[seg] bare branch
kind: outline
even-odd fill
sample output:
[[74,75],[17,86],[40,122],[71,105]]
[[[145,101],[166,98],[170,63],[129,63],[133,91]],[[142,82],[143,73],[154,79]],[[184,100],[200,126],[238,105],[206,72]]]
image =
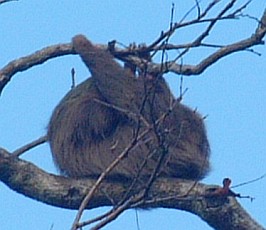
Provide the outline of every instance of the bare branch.
[[212,21],[211,22],[205,31],[196,39],[194,43],[199,44],[203,41],[203,39],[207,37],[209,34],[209,33],[214,26],[217,22],[219,19],[220,18],[230,9],[231,9],[236,1],[237,0],[233,0],[229,2],[222,11],[218,14],[216,18]]
[[92,187],[91,188],[85,197],[82,201],[77,215],[74,221],[71,229],[74,230],[75,230],[82,215],[82,214],[86,207],[90,202],[95,194],[96,191],[100,186],[103,182],[104,179],[108,174],[128,153],[136,144],[136,139],[133,139],[131,143],[129,143],[129,144],[117,158],[113,161],[99,177]]
[[0,5],[8,2],[15,1],[19,1],[17,0],[0,0]]
[[[213,1],[207,9],[200,15],[200,19],[196,19],[188,22],[174,24],[170,30],[162,33],[158,39],[146,48],[145,52],[150,52],[152,51],[157,52],[158,50],[185,49],[176,59],[180,58],[190,49],[194,47],[205,46],[202,41],[208,34],[216,22],[221,20],[234,18],[239,11],[246,7],[247,3],[232,13],[224,16],[222,15],[230,9],[235,1],[232,1],[214,18],[205,19],[203,18],[211,8],[215,5],[217,1]],[[252,46],[264,44],[263,39],[266,32],[266,10],[259,21],[259,25],[255,32],[251,37],[238,42],[233,43],[229,45],[225,45],[196,65],[182,64],[177,64],[176,61],[170,61],[163,65],[163,70],[161,64],[152,63],[148,63],[147,73],[163,73],[172,72],[176,74],[187,75],[196,75],[200,74],[213,64],[222,58],[232,53],[244,50],[246,50]],[[24,71],[36,65],[42,64],[46,61],[53,58],[71,54],[76,54],[71,43],[66,44],[60,44],[44,48],[30,55],[12,61],[0,70],[0,93],[1,93],[6,84],[11,80],[12,76],[19,72]],[[206,30],[197,38],[192,42],[185,44],[177,45],[167,44],[157,46],[159,43],[173,34],[175,30],[183,27],[200,23],[205,23],[208,22],[210,23]],[[143,47],[133,51],[128,49],[122,50],[117,48],[111,53],[117,58],[123,61],[133,63],[137,66],[142,67],[143,63],[147,64],[147,61],[140,58],[135,54],[143,52]],[[107,46],[100,46],[104,49],[107,49]]]
[[[154,129],[154,127],[147,124],[148,126],[140,133],[138,132],[128,145],[121,153],[106,169],[99,177],[88,193],[83,200],[79,208],[78,213],[74,221],[71,229],[74,230],[79,226],[79,221],[81,217],[84,210],[91,200],[96,191],[100,186],[104,179],[108,174],[128,153],[132,149],[137,146],[139,141],[152,129]],[[121,212],[128,208],[131,203],[132,197],[128,198],[128,194],[132,192],[132,188],[136,186],[136,181],[133,181],[130,186],[128,186],[127,192],[124,194],[124,198],[120,198],[118,205],[115,209],[115,211],[110,213],[105,219],[96,229],[102,227],[110,221],[114,218],[118,216]],[[144,192],[145,193],[141,193],[140,198],[142,198],[146,195],[158,172],[162,159],[160,159],[158,164],[154,171],[153,176],[152,174],[148,183]],[[165,114],[156,121],[155,120],[155,125],[159,125],[162,120],[171,112],[170,108]],[[145,118],[139,117],[140,120],[143,120]],[[161,154],[162,158],[166,154]],[[144,160],[143,165],[144,166],[146,162]],[[108,103],[107,106],[111,106]],[[141,111],[144,108],[140,108]],[[144,106],[144,102],[143,104],[142,106]]]
[[[142,117],[133,113],[131,114],[148,127],[142,132],[137,134],[116,159],[106,169],[97,180],[91,179],[77,180],[49,174],[38,168],[29,162],[17,159],[22,153],[46,141],[45,136],[17,150],[11,155],[5,150],[0,148],[0,180],[12,189],[29,197],[51,205],[71,209],[78,209],[79,211],[73,224],[72,229],[96,222],[94,229],[99,229],[114,219],[125,210],[131,208],[153,208],[160,207],[184,210],[198,215],[210,225],[216,229],[264,229],[255,222],[243,209],[234,198],[227,195],[220,196],[209,191],[218,191],[222,189],[215,186],[209,186],[192,181],[173,179],[154,179],[160,166],[160,160],[145,190],[137,183],[105,182],[105,177],[126,155],[128,151],[136,146],[141,138],[151,130],[157,135],[157,142],[161,144],[159,135],[156,131],[156,127],[159,123],[172,110],[171,109],[150,126]],[[144,49],[140,46],[133,50],[129,49],[122,50],[115,47],[115,41],[110,52],[118,59],[132,63],[140,68],[144,66],[148,73],[159,74],[170,72],[183,75],[198,75],[222,58],[235,52],[245,50],[254,51],[248,48],[258,45],[264,44],[263,39],[266,33],[266,9],[261,19],[257,20],[259,24],[254,34],[248,38],[226,45],[220,45],[208,44],[203,42],[209,35],[216,24],[222,20],[235,19],[243,16],[242,11],[249,4],[251,0],[230,13],[237,0],[232,0],[220,10],[216,17],[206,18],[214,7],[220,0],[212,0],[205,10],[200,8],[199,0],[195,0],[195,6],[184,17],[179,23],[173,23],[174,6],[172,10],[170,28],[164,32],[150,45]],[[42,64],[48,60],[57,57],[76,54],[71,43],[46,47],[32,54],[10,62],[0,70],[0,93],[16,73],[26,70],[36,65]],[[207,25],[205,30],[191,42],[184,44],[168,44],[169,39],[178,29],[199,24]],[[198,47],[219,48],[215,52],[203,59],[196,65],[180,64],[176,62],[192,49]],[[178,55],[173,61],[158,63],[148,62],[138,54],[145,53],[172,50],[181,50]],[[94,218],[86,223],[78,223],[84,210],[102,206],[114,206],[110,211],[98,218]],[[197,11],[197,18],[187,22],[182,22],[195,7]],[[98,102],[128,114],[131,112],[98,100]],[[7,2],[16,0],[0,0],[0,5]],[[163,145],[158,145],[159,151],[164,151]],[[101,46],[102,49],[108,49],[108,46]],[[74,80],[74,68],[71,73]]]
[[263,175],[257,178],[253,179],[249,181],[244,182],[233,186],[230,188],[234,188],[246,185],[252,183],[256,182],[266,177],[266,174],[263,174]]
[[12,154],[13,157],[18,157],[24,153],[25,152],[37,146],[46,142],[47,141],[47,137],[45,136],[43,136],[34,141],[14,151]]
[[[217,229],[240,229],[247,230],[251,229],[258,230],[263,230],[264,228],[254,221],[248,214],[239,204],[234,197],[224,197],[210,196],[210,192],[221,187],[205,185],[200,183],[195,185],[189,195],[184,196],[194,183],[194,181],[181,180],[180,179],[159,179],[154,182],[146,198],[140,203],[137,196],[135,200],[131,198],[129,207],[140,208],[154,208],[159,207],[184,210],[195,214],[199,216],[211,226]],[[92,188],[96,180],[90,179],[78,180],[50,174],[46,173],[31,163],[17,158],[13,158],[6,150],[0,149],[0,180],[15,191],[33,199],[55,206],[70,209],[78,209],[80,204],[87,193],[88,189]],[[90,202],[86,208],[91,209],[97,207],[108,206],[112,206],[113,204],[103,191],[107,191],[114,201],[118,203],[121,198],[127,191],[128,187],[128,183],[115,183],[103,181],[100,186],[95,192]]]
[[72,46],[73,45],[69,43],[67,44],[60,44],[47,47],[40,50],[30,55],[12,61],[8,63],[5,67],[0,70],[0,93],[1,93],[6,84],[11,80],[12,76],[19,72],[25,71],[26,70],[36,65],[38,65],[42,64],[46,61],[53,58],[69,54],[75,54],[75,52]]
[[130,202],[132,202],[133,198],[132,196],[130,199],[129,199],[117,208],[115,208],[114,207],[113,212],[110,213],[105,219],[98,223],[95,227],[91,228],[92,230],[96,230],[100,229],[109,223],[113,220],[117,218],[120,214],[130,207]]
[[[255,33],[251,37],[235,43],[228,45],[225,46],[219,49],[215,52],[206,58],[202,60],[199,64],[195,65],[180,65],[174,62],[168,62],[165,66],[163,70],[164,73],[168,72],[172,72],[177,74],[190,75],[198,75],[202,73],[204,71],[210,66],[222,58],[231,54],[235,52],[245,50],[251,47],[257,45],[261,45],[265,42],[261,39],[263,39],[266,33],[266,27],[263,22],[263,19],[266,18],[266,11],[265,11],[260,24]],[[148,72],[158,72],[161,67],[160,65],[151,63],[149,66]]]

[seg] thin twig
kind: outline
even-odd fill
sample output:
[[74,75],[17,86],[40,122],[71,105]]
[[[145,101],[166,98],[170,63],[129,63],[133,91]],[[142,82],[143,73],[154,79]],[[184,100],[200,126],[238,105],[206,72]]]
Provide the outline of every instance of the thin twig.
[[[254,35],[247,39],[227,45],[212,54],[208,57],[204,59],[205,63],[202,62],[197,65],[179,65],[173,61],[165,63],[163,73],[172,72],[176,74],[191,75],[197,75],[203,72],[207,68],[223,57],[237,51],[246,50],[252,46],[263,44],[262,38],[265,36],[266,31],[265,27],[266,21],[266,10],[261,18],[261,19],[258,27]],[[11,80],[12,76],[21,71],[24,71],[36,65],[41,64],[50,59],[64,55],[75,54],[72,44],[60,44],[48,47],[47,47],[30,55],[12,61],[0,70],[0,93],[1,93],[6,84]],[[162,46],[164,45],[156,46],[168,36],[174,33],[179,28],[185,27],[193,24],[209,22],[215,20],[219,21],[225,19],[232,19],[232,14],[220,18],[204,19],[197,19],[187,22],[179,24],[175,23],[170,31],[162,32],[160,37],[154,41],[151,45],[147,46],[147,52],[153,51],[157,52],[159,50],[167,49],[190,48],[200,46],[201,44],[190,43],[177,46],[168,44],[166,48]],[[115,57],[123,61],[127,61],[135,64],[138,66],[144,65],[142,59],[129,53],[128,51],[116,49],[114,53]],[[149,63],[148,73],[159,73],[161,69],[161,64]],[[184,52],[179,55],[179,58],[186,53]],[[212,4],[216,3],[218,1],[213,1]],[[205,14],[205,12],[203,12],[201,18]],[[236,49],[231,49],[233,45]],[[231,50],[228,52],[224,52],[229,49]],[[102,49],[106,49],[105,45]],[[206,62],[210,61],[210,63]]]
[[93,100],[98,103],[108,107],[111,108],[112,108],[125,114],[129,117],[140,120],[147,126],[145,127],[149,127],[150,126],[148,122],[141,114],[137,114],[133,112],[126,109],[120,107],[103,101],[95,98]]
[[28,151],[33,148],[37,146],[46,142],[47,141],[47,137],[46,135],[41,137],[36,140],[32,141],[32,142],[25,145],[14,151],[12,154],[13,157],[18,157],[24,153],[24,152]]
[[74,89],[76,85],[75,82],[75,70],[73,67],[71,70],[71,81],[72,79],[71,89]]
[[83,200],[79,208],[78,212],[74,221],[71,229],[74,230],[75,230],[81,217],[83,212],[91,199],[94,193],[98,188],[106,176],[128,153],[128,152],[136,146],[139,140],[140,140],[150,131],[151,127],[147,128],[143,131],[143,132],[133,139],[132,140],[129,144],[120,154],[106,169],[99,177],[92,188],[91,188],[89,192]]
[[266,174],[263,174],[263,175],[259,177],[249,181],[245,182],[232,186],[230,187],[233,188],[234,188],[246,185],[252,183],[253,183],[262,179],[266,177]]
[[91,228],[91,230],[96,230],[100,229],[110,222],[116,218],[125,210],[130,207],[130,205],[134,197],[131,197],[131,198],[126,201],[128,202],[126,202],[122,205],[115,209],[114,212],[113,212],[109,215],[108,216],[108,217],[96,225],[95,227]]
[[113,213],[114,209],[113,207],[112,209],[101,215],[96,217],[97,218],[94,218],[90,220],[79,223],[78,222],[77,228],[81,228],[85,226],[89,225],[93,223],[101,220],[107,217],[112,213]]

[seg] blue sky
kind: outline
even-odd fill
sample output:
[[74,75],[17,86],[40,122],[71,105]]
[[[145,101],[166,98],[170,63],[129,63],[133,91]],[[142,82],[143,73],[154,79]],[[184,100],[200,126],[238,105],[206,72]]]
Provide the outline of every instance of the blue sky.
[[[193,108],[197,108],[200,113],[208,116],[206,123],[212,150],[211,160],[213,169],[204,182],[210,184],[220,184],[223,178],[230,177],[235,185],[258,177],[266,173],[266,135],[266,105],[266,51],[265,46],[258,46],[253,48],[263,56],[258,56],[248,52],[241,52],[222,59],[199,76],[184,77],[184,88],[189,88],[182,102]],[[114,39],[127,45],[132,42],[149,44],[159,36],[160,32],[168,27],[172,2],[175,3],[175,21],[180,20],[184,14],[194,4],[195,0],[179,1],[144,1],[136,0],[124,1],[120,0],[94,1],[90,0],[70,1],[44,1],[22,0],[0,5],[0,66],[2,67],[12,60],[29,54],[46,46],[59,43],[69,42],[74,35],[81,33],[96,43],[105,43]],[[77,82],[81,82],[89,76],[88,71],[77,56],[67,56],[51,60],[42,65],[16,75],[5,89],[0,99],[0,131],[0,146],[11,151],[45,134],[48,121],[53,109],[66,92],[71,88],[70,69],[75,67]],[[69,229],[77,212],[53,207],[27,198],[10,190],[10,189],[0,182],[0,229]],[[138,211],[138,217],[141,229],[187,229],[192,230],[211,229],[197,217],[191,214],[175,210],[158,209],[149,211]],[[213,35],[207,41],[222,44],[244,38],[252,34],[257,23],[247,18],[240,20],[223,22],[215,28]],[[266,227],[266,203],[265,194],[266,178],[255,183],[234,189],[239,193],[256,197],[253,202],[243,199],[239,200],[252,216]],[[25,154],[22,158],[30,161],[49,172],[57,173],[52,161],[48,145],[43,145]],[[128,210],[105,229],[137,229],[135,210]],[[200,30],[194,27],[189,30],[181,30],[170,39],[172,43],[188,42]],[[254,0],[246,12],[254,16],[261,16],[266,5],[265,1]],[[183,59],[185,63],[196,64],[208,51],[198,49]],[[176,75],[169,74],[165,76],[173,92],[178,95],[180,78]],[[85,212],[84,220],[101,213],[103,209]],[[203,0],[202,5],[210,2]]]

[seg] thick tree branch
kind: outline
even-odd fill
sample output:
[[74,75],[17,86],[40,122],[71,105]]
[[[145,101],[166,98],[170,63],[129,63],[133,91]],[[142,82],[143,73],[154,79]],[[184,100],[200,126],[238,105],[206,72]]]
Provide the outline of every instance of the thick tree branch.
[[[47,139],[43,138],[18,150],[12,155],[0,148],[0,180],[13,190],[31,198],[55,206],[70,209],[78,209],[89,191],[92,191],[86,209],[104,206],[113,206],[112,212],[107,215],[109,219],[114,219],[127,208],[154,208],[159,207],[183,210],[190,212],[199,216],[211,226],[217,229],[264,229],[255,222],[238,203],[234,197],[215,193],[220,187],[206,185],[190,181],[174,179],[155,179],[143,197],[139,192],[144,190],[137,183],[135,188],[129,191],[130,184],[125,183],[101,181],[97,184],[95,179],[77,180],[49,174],[30,163],[18,158],[20,154],[39,143],[43,143]],[[260,20],[255,19],[260,23],[253,35],[245,39],[219,47],[212,44],[207,44],[203,41],[210,33],[213,28],[219,21],[227,19],[234,19],[241,14],[241,10],[246,7],[247,3],[230,14],[225,15],[233,6],[236,1],[233,0],[224,7],[215,18],[204,18],[218,1],[213,0],[202,14],[198,7],[198,18],[188,22],[173,23],[168,31],[162,32],[160,37],[147,47],[137,47],[133,49],[119,49],[114,47],[101,46],[102,49],[108,49],[117,58],[123,61],[131,63],[141,68],[148,67],[148,73],[164,73],[171,72],[184,75],[198,75],[222,58],[235,52],[245,50],[256,45],[264,44],[263,39],[266,33],[266,10]],[[0,70],[0,93],[16,73],[26,70],[36,65],[42,64],[48,60],[57,57],[76,54],[71,43],[66,44],[60,44],[44,48],[32,54],[10,62]],[[169,44],[165,42],[177,29],[206,22],[207,27],[194,41],[184,44]],[[176,62],[194,47],[206,47],[219,48],[196,65],[183,64],[181,65]],[[164,51],[167,50],[178,50],[182,51],[175,59],[166,63],[154,63],[142,58],[141,54],[146,54],[150,52]],[[98,224],[95,228],[105,225],[106,220]],[[121,205],[121,197],[125,198]],[[1,4],[9,1],[0,1]]]
[[[153,184],[145,199],[138,201],[138,197],[136,194],[136,201],[134,201],[134,196],[132,196],[131,208],[156,208],[160,207],[183,210],[190,212],[199,216],[211,226],[217,229],[239,229],[246,230],[250,229],[259,230],[265,229],[254,221],[233,197],[216,196],[214,192],[219,187],[206,185],[192,181],[173,179],[158,179]],[[70,209],[78,209],[80,204],[90,188],[94,185],[95,181],[91,179],[77,180],[49,174],[30,163],[13,156],[3,149],[0,149],[0,180],[13,190],[26,196],[39,201],[55,206]],[[127,191],[128,185],[125,183],[113,183],[103,182],[95,193],[87,207],[89,209],[104,206],[112,206],[118,203],[123,196]]]
[[[241,41],[224,46],[204,59],[197,65],[182,64],[177,64],[175,60],[164,64],[150,62],[148,65],[148,73],[163,73],[172,72],[176,74],[189,75],[196,75],[200,74],[213,64],[222,58],[236,52],[246,50],[252,46],[264,44],[263,38],[265,37],[266,31],[266,9],[263,15],[259,21],[259,25],[254,34],[250,37]],[[71,43],[66,44],[60,44],[47,47],[40,50],[30,55],[12,61],[5,66],[0,71],[0,93],[1,93],[6,84],[11,80],[12,76],[19,72],[24,71],[36,65],[42,64],[46,61],[53,58],[71,54],[76,54]],[[148,46],[146,51],[141,47],[131,50],[127,50],[115,49],[112,53],[115,57],[123,61],[134,63],[135,65],[140,67],[147,64],[146,61],[140,58],[136,54],[147,52],[169,49],[177,49],[184,48],[185,50],[176,59],[180,58],[183,55],[190,49],[194,47],[204,46],[202,42],[202,37],[204,38],[210,31],[209,26],[206,31],[193,42],[181,45],[176,45],[168,44],[165,46],[160,45],[156,46]],[[206,21],[195,20],[187,24],[186,23],[176,26],[178,28],[183,24],[188,25]],[[216,18],[207,20],[212,24],[223,18]],[[161,35],[163,39],[168,33],[164,33]],[[102,46],[103,49],[107,49],[107,46]],[[158,41],[162,39],[157,39]]]
[[12,76],[19,72],[20,72],[24,71],[36,65],[38,65],[42,64],[50,59],[61,56],[71,54],[75,54],[72,44],[68,43],[69,44],[60,44],[47,47],[40,50],[30,55],[14,60],[10,62],[4,67],[0,70],[0,93],[1,93],[5,85],[11,80]]

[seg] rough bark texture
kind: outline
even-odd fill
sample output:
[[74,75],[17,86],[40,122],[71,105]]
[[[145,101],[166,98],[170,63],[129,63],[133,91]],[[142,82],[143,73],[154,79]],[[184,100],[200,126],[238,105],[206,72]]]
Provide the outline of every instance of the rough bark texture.
[[[266,10],[265,10],[260,20],[259,26],[257,28],[251,36],[247,38],[237,42],[223,46],[216,51],[205,58],[195,65],[187,64],[177,64],[176,62],[170,61],[162,67],[161,63],[154,63],[152,62],[148,63],[148,72],[153,73],[164,72],[162,73],[172,72],[176,74],[191,76],[201,74],[208,68],[221,59],[233,53],[245,50],[256,45],[263,45],[264,43],[263,39],[266,33]],[[0,70],[0,94],[4,88],[16,73],[26,70],[36,65],[42,64],[50,59],[61,56],[77,54],[73,47],[72,43],[65,44],[60,44],[47,47],[24,57],[11,61]],[[125,51],[116,49],[114,53],[115,57],[121,60],[133,63],[137,65],[141,65],[142,61],[141,59],[132,55],[125,55]],[[171,49],[199,47],[201,46],[201,42],[193,43],[177,46],[172,44],[169,49],[174,47]],[[152,49],[149,51],[161,49],[151,44]],[[184,23],[176,26],[176,29],[184,27]],[[194,23],[198,23],[196,19]],[[189,26],[189,22],[185,24]],[[171,29],[168,33],[172,33]],[[167,36],[166,32],[163,36]],[[167,45],[164,49],[168,49]],[[193,24],[193,20],[190,24]],[[160,41],[163,38],[159,38]]]
[[[148,208],[169,208],[187,211],[197,215],[215,229],[222,230],[262,230],[264,228],[254,221],[250,216],[240,205],[235,198],[215,196],[212,191],[219,187],[206,185],[192,181],[173,179],[157,179],[153,184],[147,196],[143,202],[133,203],[131,207]],[[55,206],[70,209],[78,209],[83,198],[96,181],[87,179],[81,180],[77,180],[49,174],[29,162],[13,157],[2,148],[0,151],[0,180],[13,190],[33,199]],[[113,183],[103,182],[100,187],[95,193],[87,208],[90,209],[98,207],[115,205],[127,191],[129,184],[121,183]]]
[[[199,216],[211,226],[217,229],[244,229],[264,229],[247,214],[233,197],[222,197],[213,195],[211,191],[215,190],[217,187],[213,186],[209,186],[189,181],[173,179],[157,179],[152,185],[144,201],[137,204],[132,203],[131,207],[160,207],[184,210],[195,214]],[[71,209],[78,209],[83,198],[95,183],[93,179],[76,180],[50,174],[47,173],[30,163],[11,156],[5,150],[0,149],[0,180],[13,190],[26,196],[31,198],[54,206]],[[257,28],[252,35],[242,40],[221,47],[195,65],[185,64],[180,65],[175,62],[170,61],[162,67],[161,63],[148,63],[148,73],[169,72],[185,75],[198,75],[222,58],[239,51],[247,50],[251,47],[264,44],[263,39],[266,33],[266,10],[264,13]],[[0,93],[16,73],[27,70],[36,65],[42,64],[48,60],[65,55],[70,55],[77,54],[71,43],[47,47],[39,51],[27,56],[19,58],[10,62],[0,70]],[[126,192],[128,185],[120,183],[111,183],[103,182],[100,187],[93,195],[87,208],[89,209],[97,207],[115,205]],[[209,33],[211,28],[203,32],[195,41],[188,44],[175,45],[171,44],[162,47],[157,45],[176,30],[185,26],[200,22],[204,17],[187,23],[177,24],[167,32],[162,34],[154,44],[149,47],[149,51],[155,51],[169,49],[187,49],[196,48],[202,46],[202,41]],[[133,55],[134,53],[126,55],[123,51],[116,49],[113,53],[118,60],[129,61],[137,65],[142,63],[141,59]],[[223,17],[219,16],[209,20],[212,25]]]

